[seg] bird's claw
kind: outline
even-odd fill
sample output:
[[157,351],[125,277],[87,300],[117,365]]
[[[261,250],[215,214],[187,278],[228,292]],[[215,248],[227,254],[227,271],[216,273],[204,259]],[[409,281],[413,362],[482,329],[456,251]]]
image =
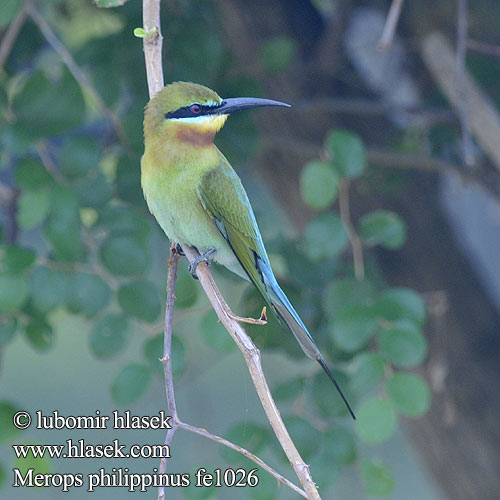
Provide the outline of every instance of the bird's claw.
[[188,269],[191,275],[194,279],[198,279],[197,272],[197,268],[199,264],[203,261],[207,263],[208,266],[209,258],[212,254],[216,252],[216,250],[214,249],[209,249],[208,251],[202,254],[196,256],[190,263]]
[[174,249],[175,253],[180,256],[185,256],[185,254],[183,250],[182,249],[181,245],[178,243],[176,243]]

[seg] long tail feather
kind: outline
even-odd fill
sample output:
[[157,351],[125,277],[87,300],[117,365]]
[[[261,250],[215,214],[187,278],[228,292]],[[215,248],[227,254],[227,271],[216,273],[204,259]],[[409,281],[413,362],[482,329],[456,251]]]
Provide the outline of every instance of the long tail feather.
[[317,360],[334,385],[345,404],[352,418],[356,419],[355,415],[351,407],[341,389],[323,358],[317,346],[303,322],[284,293],[279,286],[270,267],[264,261],[258,261],[258,267],[265,285],[268,296],[267,298],[278,318],[284,322],[290,329],[294,335],[305,354],[311,358]]

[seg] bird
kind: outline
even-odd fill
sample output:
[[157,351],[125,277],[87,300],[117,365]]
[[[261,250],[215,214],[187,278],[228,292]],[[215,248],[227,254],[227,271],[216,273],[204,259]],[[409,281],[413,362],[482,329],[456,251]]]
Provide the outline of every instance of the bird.
[[161,89],[147,104],[144,115],[144,153],[141,160],[141,184],[148,208],[168,237],[181,246],[187,245],[197,250],[199,255],[190,265],[190,273],[196,278],[196,267],[201,260],[212,259],[253,284],[281,323],[288,326],[306,355],[319,363],[336,388],[353,419],[355,415],[307,328],[276,280],[263,241],[250,201],[239,177],[226,158],[214,143],[214,137],[232,113],[260,107],[291,107],[286,103],[269,99],[246,97],[223,99],[214,91],[202,85],[189,82],[174,82]]

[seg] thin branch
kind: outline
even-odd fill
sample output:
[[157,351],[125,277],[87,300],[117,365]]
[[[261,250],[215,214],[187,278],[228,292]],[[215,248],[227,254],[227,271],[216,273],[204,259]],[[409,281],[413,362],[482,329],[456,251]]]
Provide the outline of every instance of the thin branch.
[[[297,475],[304,489],[304,496],[310,500],[321,500],[316,487],[309,472],[309,468],[302,459],[287,431],[272,397],[262,370],[260,353],[239,323],[231,316],[234,316],[215,283],[207,264],[203,261],[197,268],[197,276],[219,319],[233,338],[243,354],[265,412],[278,439],[285,453]],[[144,37],[144,47],[149,93],[152,98],[163,86],[163,78],[161,57],[160,4],[160,0],[143,0],[143,22],[145,31],[154,35]],[[171,374],[170,351],[169,353],[172,319],[169,312],[173,312],[174,282],[175,270],[169,270],[169,278],[165,327],[164,364],[166,372],[165,377],[167,395],[170,411],[173,411],[174,428],[169,430],[166,436],[165,443],[170,444],[176,431],[175,424],[180,425],[176,410]],[[193,249],[185,245],[182,250],[190,262],[199,254]],[[159,493],[159,500],[163,500],[165,491],[160,488]],[[169,261],[170,267],[176,267],[177,263],[176,259]],[[166,459],[162,459],[161,467],[166,468]],[[272,475],[278,478],[277,472]],[[174,244],[171,249],[173,253]]]
[[24,24],[27,18],[27,12],[24,4],[18,13],[14,19],[13,19],[4,35],[0,44],[0,72],[1,72],[9,56],[13,46],[18,36],[20,31]]
[[352,222],[350,212],[349,191],[350,181],[348,180],[341,179],[339,183],[339,210],[341,219],[348,232],[348,236],[352,250],[355,276],[357,280],[363,280],[365,275],[364,259],[363,254],[363,244]]
[[[175,397],[171,355],[171,349],[173,325],[175,294],[175,284],[177,277],[178,262],[180,257],[175,250],[175,244],[172,244],[168,261],[167,286],[167,295],[164,330],[164,343],[163,356],[161,360],[164,370],[164,375],[166,395],[169,413],[172,418],[172,426],[167,432],[165,439],[165,445],[170,446],[173,440],[174,435],[179,426],[180,421],[177,412]],[[159,473],[162,474],[166,473],[167,465],[167,457],[163,457],[160,462]],[[163,500],[165,497],[165,486],[160,486],[158,490],[158,499]]]
[[164,87],[164,81],[162,63],[162,46],[163,38],[161,32],[160,7],[160,0],[143,0],[143,28],[147,35],[143,39],[143,48],[145,55],[146,72],[150,99],[152,98]]
[[390,8],[382,34],[377,44],[377,49],[384,51],[388,50],[392,43],[401,12],[403,3],[403,0],[393,0]]
[[125,147],[129,148],[129,142],[126,134],[119,119],[111,109],[107,105],[88,78],[78,65],[71,54],[64,45],[58,38],[52,29],[31,1],[27,1],[26,6],[28,14],[35,23],[51,47],[59,56],[75,79],[79,84],[95,102],[109,120],[117,136]]
[[500,122],[500,115],[488,96],[483,92],[469,73],[464,69],[463,96],[458,95],[455,83],[456,79],[456,55],[445,36],[437,31],[424,36],[421,43],[422,55],[423,60],[445,96],[457,111],[465,104],[470,128],[478,143],[489,157],[496,168],[500,171]]
[[456,76],[455,83],[458,100],[458,112],[462,135],[462,140],[463,156],[465,164],[471,167],[474,166],[475,160],[474,151],[471,136],[466,102],[465,97],[465,69],[467,49],[466,41],[468,28],[467,29],[468,0],[458,0],[457,19],[457,30],[456,37],[457,41],[456,56]]
[[467,39],[467,48],[482,54],[498,57],[500,57],[500,46],[491,44],[471,39]]
[[305,492],[283,476],[270,467],[258,457],[246,449],[235,444],[202,428],[197,427],[181,422],[178,427],[199,435],[223,445],[243,455],[273,476],[280,482],[289,487],[294,491],[305,498],[308,498]]
[[414,118],[424,119],[428,126],[439,123],[454,123],[457,121],[456,116],[450,109],[444,108],[427,108],[412,106],[404,106],[378,100],[359,98],[312,98],[305,100],[296,102],[293,109],[298,112],[319,113],[339,113],[352,115],[371,116],[388,115],[395,112],[404,113]]
[[[455,174],[465,183],[472,183],[479,186],[500,202],[500,183],[486,172],[476,169],[470,171],[464,169],[459,165],[455,163],[426,155],[369,148],[367,154],[368,163],[381,167],[408,170],[412,169],[428,173],[441,173]],[[264,141],[265,147],[272,149],[279,149],[292,150],[305,161],[321,155],[322,151],[321,146],[310,141],[290,138],[268,134]]]

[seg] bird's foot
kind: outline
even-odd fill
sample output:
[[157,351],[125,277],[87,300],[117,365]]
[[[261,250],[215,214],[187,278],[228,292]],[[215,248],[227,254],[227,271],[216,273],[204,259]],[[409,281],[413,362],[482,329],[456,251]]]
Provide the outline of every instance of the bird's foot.
[[175,245],[174,250],[177,255],[181,256],[185,256],[185,255],[180,244],[179,243],[175,243]]
[[198,279],[197,272],[197,268],[200,263],[204,261],[208,266],[209,258],[210,256],[216,252],[216,249],[209,249],[208,251],[204,253],[199,255],[193,259],[189,265],[188,269],[191,275],[194,279]]

